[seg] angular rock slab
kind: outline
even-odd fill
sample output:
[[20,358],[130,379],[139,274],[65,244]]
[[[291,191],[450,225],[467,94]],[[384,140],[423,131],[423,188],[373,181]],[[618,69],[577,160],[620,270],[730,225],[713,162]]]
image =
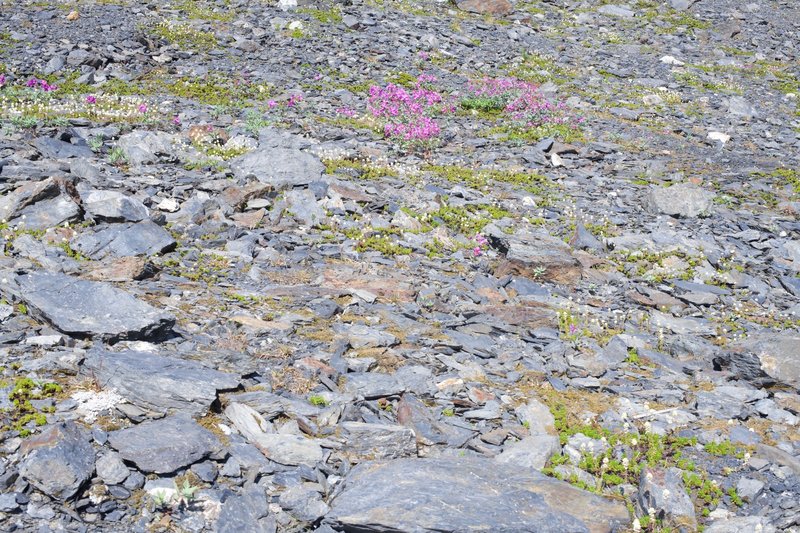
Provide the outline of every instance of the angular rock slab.
[[668,187],[652,187],[646,200],[649,208],[652,212],[685,218],[692,218],[707,214],[710,212],[715,194],[689,183],[681,183]]
[[481,458],[439,459],[407,459],[362,463],[352,470],[345,481],[343,491],[332,500],[330,510],[324,521],[336,529],[365,533],[406,531],[418,533],[477,531],[516,533],[610,532],[630,523],[625,505],[600,497],[534,471]]
[[417,456],[417,443],[415,434],[410,428],[400,425],[396,425],[354,422],[342,422],[341,427],[346,436],[345,445],[341,451],[353,462],[358,462],[363,459],[396,459],[394,458]]
[[96,228],[81,234],[70,242],[70,246],[75,250],[92,259],[98,260],[109,257],[149,256],[173,250],[177,243],[165,229],[148,220],[133,224],[112,224]]
[[19,466],[20,475],[44,493],[59,500],[65,500],[77,494],[81,487],[92,475],[95,465],[95,453],[87,434],[72,421],[47,428],[41,433],[25,441],[20,448],[24,457]]
[[117,450],[122,458],[135,464],[138,469],[146,473],[167,474],[200,461],[221,449],[221,444],[215,435],[202,427],[189,417],[182,415],[176,415],[109,433],[109,444]]
[[324,171],[324,166],[317,157],[307,152],[289,148],[268,148],[251,152],[230,161],[231,168],[237,178],[245,178],[253,176],[261,182],[278,187],[305,185],[320,180]]
[[142,202],[136,199],[117,191],[94,190],[87,193],[82,199],[85,210],[96,219],[112,221],[127,221],[136,222],[147,219],[149,215],[149,210]]
[[129,351],[117,352],[110,352],[103,350],[93,350],[88,353],[80,372],[88,375],[101,384],[102,388],[109,388],[114,390],[128,401],[140,407],[160,413],[171,414],[178,411],[195,416],[204,414],[217,397],[217,391],[236,389],[239,385],[239,377],[209,368],[195,361],[173,358],[146,352]]
[[77,336],[96,336],[110,341],[123,339],[146,340],[160,337],[170,331],[175,322],[175,317],[156,309],[126,292],[105,283],[81,280],[64,274],[44,272],[34,272],[26,274],[6,277],[9,283],[3,286],[16,298],[25,302],[31,314],[48,322],[61,332]]
[[788,334],[777,334],[770,336],[761,336],[749,339],[732,347],[729,359],[732,371],[736,372],[738,377],[749,381],[759,386],[766,386],[776,383],[782,383],[800,390],[800,336]]

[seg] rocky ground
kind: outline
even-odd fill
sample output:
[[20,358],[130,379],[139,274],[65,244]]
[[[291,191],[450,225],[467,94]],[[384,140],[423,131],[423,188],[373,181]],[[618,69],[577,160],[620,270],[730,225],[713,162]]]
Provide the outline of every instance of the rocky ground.
[[77,0],[65,2],[2,0],[0,4],[0,296],[0,528],[4,531],[441,532],[705,531],[709,533],[800,531],[800,169],[800,6],[792,0],[511,1],[348,0],[343,3],[245,0]]

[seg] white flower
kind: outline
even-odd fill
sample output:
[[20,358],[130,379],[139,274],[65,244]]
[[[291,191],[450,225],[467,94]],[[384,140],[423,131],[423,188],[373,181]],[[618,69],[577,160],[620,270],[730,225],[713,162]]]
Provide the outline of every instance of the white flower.
[[638,518],[637,518],[633,520],[632,527],[633,531],[637,532],[641,531],[641,524]]
[[662,493],[662,495],[664,499],[668,499],[671,493],[670,492],[668,489],[664,489]]
[[653,480],[653,476],[652,472],[647,471],[646,478],[648,482],[651,482]]

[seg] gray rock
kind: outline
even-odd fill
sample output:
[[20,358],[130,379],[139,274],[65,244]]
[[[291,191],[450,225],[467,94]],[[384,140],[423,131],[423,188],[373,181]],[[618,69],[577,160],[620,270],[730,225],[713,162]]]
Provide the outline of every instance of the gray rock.
[[764,386],[774,383],[786,384],[796,388],[800,388],[800,336],[784,333],[775,335],[763,335],[753,336],[744,341],[733,345],[728,357],[732,371],[757,386]]
[[310,522],[314,522],[326,514],[329,510],[328,505],[323,502],[320,495],[317,491],[311,490],[303,486],[295,486],[290,488],[281,494],[278,501],[282,508],[290,511],[290,513],[300,520]]
[[269,508],[266,494],[263,488],[253,485],[242,494],[229,496],[222,505],[215,529],[216,533],[272,533],[276,531],[274,520],[269,518]]
[[107,452],[99,456],[96,461],[96,469],[97,475],[105,484],[114,485],[122,483],[131,473],[118,454],[114,452]]
[[401,459],[385,462],[362,463],[352,470],[346,478],[342,492],[330,502],[331,508],[324,521],[334,528],[349,531],[390,533],[395,531],[434,532],[452,532],[479,530],[508,533],[517,532],[609,532],[629,523],[627,511],[623,505],[575,488],[566,483],[543,475],[535,471],[480,458],[443,459]]
[[209,368],[196,361],[180,359],[146,352],[129,351],[111,352],[100,349],[89,351],[81,368],[81,373],[97,381],[104,387],[110,387],[130,402],[140,407],[160,413],[184,412],[196,416],[202,415],[217,398],[217,391],[236,389],[239,385],[239,377]]
[[163,132],[154,132],[142,130],[138,130],[121,136],[115,145],[122,150],[128,163],[134,166],[156,163],[163,159],[169,161],[173,161],[177,159],[176,153],[179,149],[179,141],[176,136]]
[[0,512],[6,513],[13,512],[19,509],[20,505],[17,503],[16,498],[17,494],[13,492],[9,493],[0,494]]
[[437,444],[447,444],[454,447],[460,447],[474,436],[475,432],[464,428],[445,423],[437,418],[430,409],[412,394],[404,394],[397,407],[397,422],[409,427],[414,431],[418,444],[429,446]]
[[363,397],[367,400],[396,395],[402,393],[405,389],[393,375],[374,372],[369,373],[350,373],[345,375],[345,379],[344,390]]
[[232,403],[225,410],[226,415],[240,433],[255,446],[268,458],[280,464],[293,466],[301,464],[312,466],[323,459],[323,452],[321,447],[311,439],[292,434],[285,434],[267,433],[266,430],[272,430],[271,425],[252,408],[244,404]]
[[748,478],[741,478],[736,485],[737,494],[743,499],[748,502],[754,501],[763,491],[765,484],[760,480]]
[[684,218],[691,218],[710,214],[715,194],[690,183],[681,183],[667,187],[651,187],[647,200],[648,208],[653,212]]
[[686,493],[682,478],[682,471],[674,467],[667,470],[658,468],[644,468],[641,474],[637,500],[640,508],[645,512],[651,508],[656,509],[656,517],[665,523],[674,527],[683,528],[693,531],[697,529],[697,523],[693,501]]
[[137,223],[104,225],[85,231],[71,241],[70,246],[76,251],[92,259],[99,260],[110,257],[150,256],[170,251],[175,248],[176,242],[165,229],[151,221],[147,220]]
[[573,463],[579,463],[584,454],[590,455],[596,457],[605,453],[608,449],[608,444],[598,439],[591,438],[581,433],[577,433],[569,438],[564,448],[565,454],[569,455]]
[[365,459],[390,459],[415,456],[417,452],[417,446],[415,434],[411,429],[400,425],[391,425],[355,422],[345,422],[340,425],[344,434],[345,444],[341,451],[353,462],[358,462]]
[[49,137],[36,138],[33,143],[42,155],[48,158],[55,159],[82,158],[91,159],[94,155],[85,142],[76,144]]
[[116,191],[94,190],[83,196],[83,205],[86,212],[98,220],[117,222],[137,222],[149,218],[149,211],[143,203],[136,199]]
[[635,17],[635,12],[625,7],[617,5],[606,4],[600,7],[597,11],[602,14],[610,16],[625,18],[631,18]]
[[129,339],[149,339],[158,338],[170,331],[175,322],[175,318],[150,306],[127,293],[108,284],[82,280],[62,274],[42,272],[34,272],[27,274],[6,276],[9,282],[0,287],[0,291],[13,294],[14,298],[25,302],[31,314],[48,322],[61,332],[78,336],[97,336],[108,340]]
[[713,521],[704,529],[704,533],[740,533],[747,532],[776,533],[776,527],[770,523],[769,518],[761,516],[747,516],[743,517],[734,517]]
[[309,153],[294,149],[282,148],[267,148],[251,152],[230,161],[231,167],[237,178],[246,178],[252,176],[264,183],[270,184],[276,187],[290,187],[310,184],[312,182],[320,180],[324,171],[324,166],[317,157]]
[[285,192],[284,198],[288,205],[288,209],[291,215],[302,225],[308,227],[321,224],[327,219],[325,211],[317,202],[315,195],[310,189],[296,190]]
[[741,96],[731,96],[728,101],[728,112],[732,115],[748,119],[752,118],[758,115],[757,111],[754,105]]
[[526,424],[531,435],[548,434],[555,434],[555,420],[549,408],[538,400],[534,398],[530,398],[527,403],[521,405],[514,410],[521,423]]
[[506,255],[509,266],[505,268],[501,266],[496,275],[501,276],[514,272],[533,279],[551,281],[555,283],[569,284],[577,282],[581,276],[581,265],[571,254],[569,248],[562,242],[547,236],[543,236],[535,242],[510,241]]
[[139,470],[148,473],[167,474],[200,461],[221,449],[221,444],[215,435],[202,427],[187,416],[177,415],[140,424],[127,429],[114,431],[109,434],[109,444],[117,450],[123,459],[134,463]]
[[561,450],[559,439],[557,436],[542,434],[540,435],[528,436],[517,442],[507,445],[499,455],[495,457],[495,460],[501,463],[510,464],[537,470],[543,469],[552,456],[558,454]]
[[94,471],[95,463],[95,452],[89,441],[89,435],[73,422],[67,422],[46,428],[43,432],[24,441],[20,449],[23,458],[19,466],[20,475],[45,494],[62,501],[75,496]]

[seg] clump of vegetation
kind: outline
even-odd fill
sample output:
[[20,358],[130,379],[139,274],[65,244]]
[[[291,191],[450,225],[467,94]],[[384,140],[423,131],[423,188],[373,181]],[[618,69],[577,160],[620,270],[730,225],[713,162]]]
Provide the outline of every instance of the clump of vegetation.
[[218,43],[216,37],[212,32],[208,32],[196,29],[191,24],[166,20],[158,23],[153,26],[150,31],[155,37],[176,45],[183,49],[199,51],[208,51],[216,47]]
[[26,377],[27,378],[16,378],[12,390],[8,393],[8,397],[14,407],[5,414],[6,418],[6,430],[12,429],[18,432],[20,436],[25,437],[31,434],[31,423],[36,426],[44,426],[47,422],[46,414],[34,407],[31,401],[52,398],[62,392],[62,387],[56,383],[50,382],[38,382]]

